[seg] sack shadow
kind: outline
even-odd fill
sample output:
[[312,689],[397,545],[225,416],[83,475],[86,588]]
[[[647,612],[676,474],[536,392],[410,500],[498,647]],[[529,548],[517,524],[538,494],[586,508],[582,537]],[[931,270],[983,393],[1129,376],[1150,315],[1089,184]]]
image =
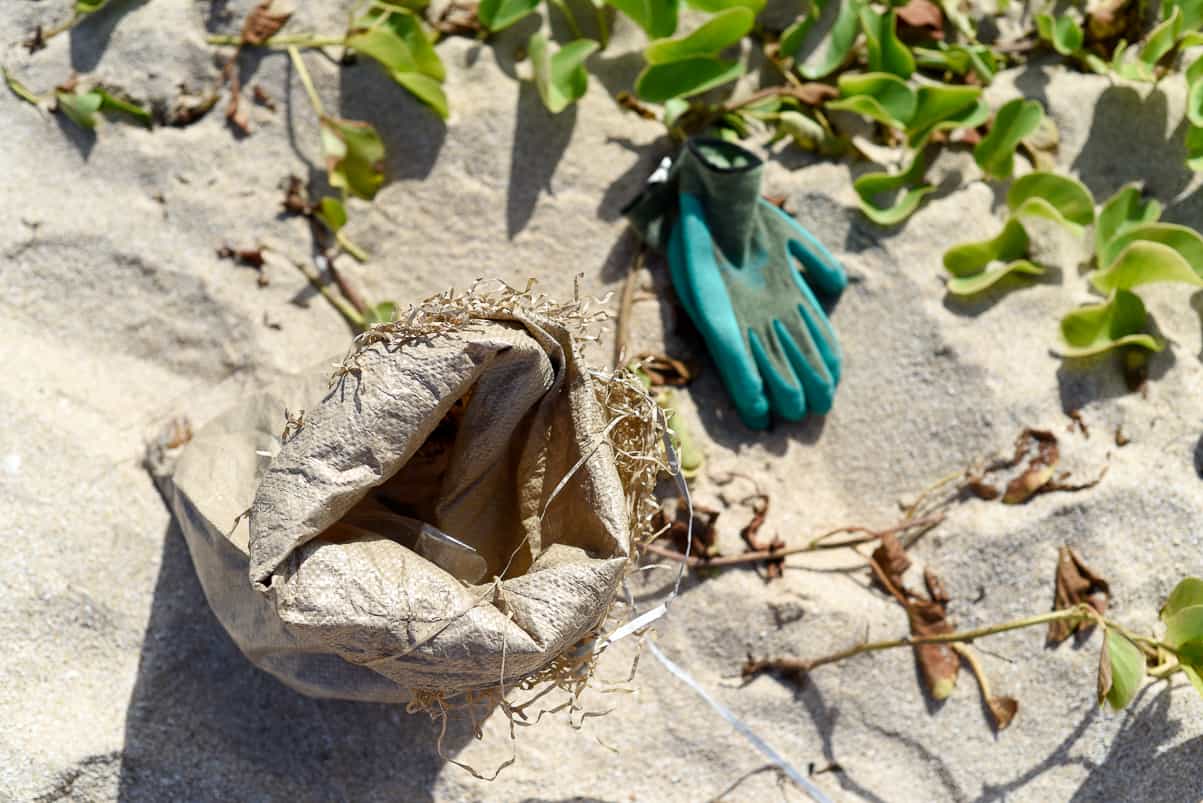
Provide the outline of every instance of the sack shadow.
[[[119,801],[164,800],[213,801],[287,799],[295,800],[366,799],[433,801],[432,788],[445,762],[436,749],[438,727],[424,714],[406,714],[404,706],[315,699],[303,696],[249,663],[209,610],[179,526],[173,521],[165,533],[161,564],[140,656],[136,680],[127,710],[118,792]],[[444,751],[452,756],[473,738],[469,723],[452,719],[444,739]]]

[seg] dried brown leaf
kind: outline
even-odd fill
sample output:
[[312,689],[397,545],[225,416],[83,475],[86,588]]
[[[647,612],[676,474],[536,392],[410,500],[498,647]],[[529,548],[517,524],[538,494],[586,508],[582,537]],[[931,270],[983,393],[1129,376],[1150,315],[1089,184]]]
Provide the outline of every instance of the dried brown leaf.
[[[1101,615],[1105,614],[1109,599],[1109,584],[1102,576],[1088,567],[1070,546],[1062,546],[1059,551],[1055,578],[1054,601],[1054,611],[1071,608],[1082,603],[1088,604]],[[1054,644],[1060,643],[1078,630],[1087,630],[1094,625],[1089,620],[1079,621],[1060,620],[1049,623],[1047,642]]]
[[307,216],[312,215],[313,207],[308,200],[305,184],[302,178],[295,175],[290,175],[285,190],[285,195],[282,206],[289,213]]
[[240,37],[241,43],[249,45],[260,45],[278,32],[287,22],[292,15],[292,11],[283,9],[275,0],[262,0],[248,15],[244,22]]
[[814,82],[807,82],[792,87],[788,94],[804,104],[812,106],[820,106],[828,100],[836,98],[840,94],[838,88],[829,84]]
[[[667,500],[657,513],[653,521],[654,530],[671,539],[677,551],[685,555],[689,540],[689,507],[679,498]],[[691,554],[703,560],[718,556],[716,523],[721,511],[698,504],[693,504],[692,548]]]
[[879,545],[873,552],[870,559],[870,567],[879,584],[899,600],[900,604],[906,604],[906,596],[901,578],[911,564],[910,560],[896,535],[888,532],[881,536]]
[[1009,483],[1003,495],[1003,504],[1020,504],[1027,501],[1036,494],[1053,478],[1055,467],[1059,459],[1059,450],[1057,437],[1050,431],[1025,428],[1016,440],[1016,451],[1010,465],[1017,466],[1027,457],[1034,446],[1035,452],[1029,459],[1023,472]]
[[987,707],[993,718],[996,730],[1004,730],[1009,726],[1018,712],[1019,704],[1015,698],[1007,696],[989,697],[986,702]]
[[252,88],[252,95],[255,102],[263,106],[274,113],[277,109],[275,101],[265,89],[260,84],[255,84]]
[[943,39],[943,13],[939,6],[930,0],[911,0],[896,9],[897,20],[900,24],[899,36],[905,41],[913,38]]
[[1001,495],[999,489],[989,484],[981,476],[969,476],[966,481],[966,488],[976,496],[981,499],[986,500],[992,500],[996,499]]
[[[785,543],[780,537],[775,535],[772,539],[765,539],[760,537],[759,533],[765,522],[770,501],[767,494],[758,494],[750,498],[753,506],[753,518],[740,531],[741,538],[745,543],[749,552],[773,551],[785,548]],[[765,580],[772,580],[783,576],[784,557],[765,559]]]
[[[948,644],[922,644],[915,647],[921,670],[928,688],[933,697],[938,700],[946,699],[955,687],[960,666],[959,658]],[[913,598],[907,602],[907,611],[912,636],[933,636],[954,632],[952,625],[947,621],[946,602]]]
[[620,91],[615,98],[618,105],[622,108],[635,113],[644,119],[651,120],[657,120],[658,116],[651,108],[643,104],[634,97],[630,92],[624,91]]
[[693,380],[693,373],[684,362],[663,354],[643,352],[634,359],[648,377],[653,387],[670,386],[684,386]]

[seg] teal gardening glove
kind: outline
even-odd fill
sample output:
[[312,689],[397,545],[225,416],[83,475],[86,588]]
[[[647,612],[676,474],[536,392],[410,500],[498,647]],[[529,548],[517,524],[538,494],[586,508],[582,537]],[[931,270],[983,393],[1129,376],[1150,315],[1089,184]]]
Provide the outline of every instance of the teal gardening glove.
[[798,223],[759,194],[763,164],[754,154],[732,143],[713,139],[693,139],[686,143],[664,182],[653,184],[625,210],[634,227],[651,247],[666,252],[673,284],[685,310],[706,341],[728,393],[745,425],[755,429],[768,428],[771,410],[785,420],[797,421],[809,413],[828,413],[839,380],[842,354],[834,331],[807,282],[828,296],[837,296],[847,286],[846,272],[829,251]]

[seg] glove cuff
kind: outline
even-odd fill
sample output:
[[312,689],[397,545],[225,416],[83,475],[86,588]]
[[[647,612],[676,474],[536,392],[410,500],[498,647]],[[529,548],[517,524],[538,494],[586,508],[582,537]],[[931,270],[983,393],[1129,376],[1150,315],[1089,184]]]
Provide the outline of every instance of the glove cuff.
[[689,141],[683,149],[679,162],[679,191],[696,196],[705,211],[707,227],[714,241],[729,261],[739,265],[745,264],[755,232],[756,210],[759,202],[763,168],[763,161],[753,153],[735,144],[717,139],[697,138]]

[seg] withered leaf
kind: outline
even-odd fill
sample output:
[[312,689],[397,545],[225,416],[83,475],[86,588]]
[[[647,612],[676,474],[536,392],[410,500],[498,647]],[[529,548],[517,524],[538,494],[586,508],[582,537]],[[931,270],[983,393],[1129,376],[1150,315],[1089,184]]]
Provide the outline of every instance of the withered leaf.
[[[1068,609],[1082,603],[1088,604],[1101,615],[1105,614],[1110,592],[1108,582],[1085,564],[1075,550],[1068,546],[1062,546],[1059,551],[1055,580],[1054,599],[1054,610]],[[1088,630],[1094,623],[1088,620],[1073,622],[1066,620],[1049,622],[1047,641],[1052,644],[1060,643],[1078,630]]]
[[[765,494],[759,494],[753,497],[753,517],[740,531],[741,538],[747,546],[748,551],[754,552],[771,551],[784,549],[785,543],[779,536],[775,536],[771,539],[762,539],[759,533],[765,522],[769,505],[769,497]],[[784,557],[765,559],[765,580],[772,580],[783,576]]]
[[[689,508],[681,498],[666,500],[652,521],[656,532],[663,531],[661,537],[667,537],[671,539],[677,551],[684,554],[689,543]],[[692,555],[704,560],[718,555],[716,523],[721,511],[699,504],[693,504]]]
[[255,102],[263,106],[274,113],[277,109],[275,101],[265,89],[260,84],[255,84],[252,88],[252,95]]
[[835,86],[818,82],[807,82],[793,87],[790,92],[790,96],[807,105],[814,106],[820,106],[825,102],[839,96],[839,91]]
[[285,10],[282,3],[278,4],[275,0],[262,0],[248,15],[244,22],[240,37],[242,44],[255,45],[261,45],[280,30],[292,15],[292,10]]
[[1006,729],[1011,723],[1018,711],[1019,705],[1015,698],[1007,696],[995,696],[987,699],[986,705],[993,718],[996,729],[1001,730]]
[[1020,504],[1027,501],[1044,487],[1053,478],[1055,467],[1059,459],[1058,439],[1051,431],[1025,428],[1017,438],[1015,455],[1012,459],[1011,466],[1018,465],[1027,457],[1034,446],[1035,452],[1029,459],[1022,473],[1008,484],[1001,501],[1006,504]]
[[[947,618],[946,608],[948,597],[939,578],[929,569],[923,573],[929,597],[925,600],[903,586],[902,577],[911,562],[897,537],[892,532],[881,535],[881,544],[870,557],[870,568],[875,578],[906,610],[912,637],[931,636],[954,632]],[[940,700],[947,698],[955,687],[960,665],[957,655],[949,644],[921,644],[914,648],[927,687],[934,698]]]
[[290,175],[285,189],[285,197],[281,206],[289,213],[310,216],[313,212],[313,208],[308,199],[304,180],[295,175]]
[[236,249],[228,245],[224,245],[217,250],[218,258],[229,259],[239,264],[258,269],[262,267],[265,262],[264,251],[262,247]]
[[911,0],[896,9],[896,15],[899,23],[917,33],[921,33],[932,39],[943,39],[943,13],[939,6],[930,0]]
[[693,374],[685,363],[667,355],[645,352],[638,355],[634,360],[648,377],[653,387],[670,386],[684,386],[693,380]]

